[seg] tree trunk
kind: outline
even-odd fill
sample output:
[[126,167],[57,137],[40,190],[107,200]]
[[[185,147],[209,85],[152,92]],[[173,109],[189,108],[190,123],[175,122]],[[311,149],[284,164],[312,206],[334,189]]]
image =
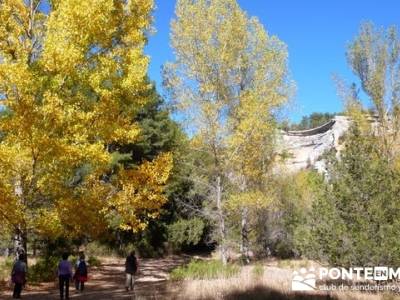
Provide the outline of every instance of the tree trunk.
[[249,239],[248,235],[249,231],[248,226],[248,209],[246,208],[242,208],[241,219],[241,242],[240,249],[242,257],[247,264],[250,263],[249,250]]
[[123,245],[120,231],[118,229],[116,232],[116,236],[118,248],[119,252],[122,253],[123,247]]
[[21,225],[19,225],[15,232],[14,239],[14,252],[17,259],[18,259],[20,254],[25,254],[25,259],[24,259],[26,263],[28,262],[27,255],[27,232],[25,226]]
[[36,238],[33,242],[32,247],[32,253],[34,257],[35,257],[37,253],[37,249],[36,244],[37,243]]
[[228,260],[227,256],[226,239],[226,232],[225,223],[222,206],[222,194],[221,181],[221,177],[217,175],[216,184],[216,193],[217,211],[218,215],[220,242],[219,246],[221,255],[221,259],[223,264],[226,265]]

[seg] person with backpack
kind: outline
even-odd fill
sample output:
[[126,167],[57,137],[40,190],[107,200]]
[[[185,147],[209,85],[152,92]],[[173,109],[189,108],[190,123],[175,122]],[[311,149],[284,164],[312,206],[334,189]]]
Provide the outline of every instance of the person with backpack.
[[85,256],[83,252],[80,252],[78,262],[77,260],[76,269],[74,276],[76,290],[82,292],[84,289],[84,284],[87,280],[88,279],[88,275],[87,264],[85,260]]
[[65,252],[62,256],[62,260],[60,262],[58,266],[59,285],[60,293],[60,299],[64,299],[64,286],[65,288],[65,299],[69,299],[69,281],[71,280],[72,276],[72,265],[68,260],[68,256],[70,256],[66,253]]
[[14,283],[13,298],[16,299],[20,299],[21,295],[22,289],[26,282],[26,278],[27,266],[25,262],[25,254],[21,253],[18,258],[18,259],[14,264],[12,269],[11,278],[12,282]]
[[135,251],[132,251],[126,259],[125,265],[126,281],[125,288],[126,286],[126,291],[133,290],[134,286],[134,276],[137,272],[138,268],[138,263],[137,259],[135,255]]

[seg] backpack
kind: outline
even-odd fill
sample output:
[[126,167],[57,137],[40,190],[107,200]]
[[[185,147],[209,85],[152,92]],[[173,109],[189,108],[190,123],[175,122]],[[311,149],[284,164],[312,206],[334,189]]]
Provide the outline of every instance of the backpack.
[[126,273],[134,274],[136,273],[138,268],[137,259],[135,256],[128,256],[126,260],[126,264],[125,265],[126,269]]
[[85,261],[80,261],[79,266],[78,264],[77,272],[79,275],[80,276],[87,276],[87,266]]

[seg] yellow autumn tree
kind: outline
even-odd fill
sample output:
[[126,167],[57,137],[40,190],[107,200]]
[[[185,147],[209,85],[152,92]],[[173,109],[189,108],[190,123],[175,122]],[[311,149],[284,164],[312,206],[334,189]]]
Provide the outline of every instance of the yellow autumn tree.
[[[287,54],[286,47],[276,36],[269,36],[257,18],[250,18],[239,6],[236,0],[178,0],[176,7],[176,18],[172,23],[171,43],[176,56],[175,61],[164,65],[164,83],[171,93],[171,97],[188,121],[188,129],[193,136],[193,148],[206,154],[210,159],[203,160],[197,168],[208,170],[206,177],[209,197],[213,206],[209,211],[211,220],[215,221],[217,236],[223,263],[227,262],[227,207],[235,207],[242,211],[254,203],[258,203],[258,195],[262,195],[261,187],[271,159],[274,140],[274,111],[287,100],[291,84],[287,79]],[[232,199],[237,205],[226,205]],[[244,212],[244,227],[248,216]]]
[[111,220],[118,221],[122,229],[139,230],[145,226],[148,219],[154,217],[166,200],[163,194],[163,187],[171,170],[172,158],[168,153],[161,155],[153,161],[134,167],[127,168],[117,162],[114,150],[117,145],[137,142],[141,131],[133,120],[136,113],[147,101],[146,92],[149,88],[146,77],[149,58],[142,53],[151,24],[152,0],[50,0],[50,6],[41,0],[0,0],[0,95],[1,105],[0,134],[0,219],[3,225],[12,227],[22,248],[26,251],[26,242],[30,232],[52,238],[59,236],[99,235],[106,228]]
[[[386,29],[377,27],[372,23],[368,22],[361,25],[359,33],[349,45],[346,53],[349,66],[360,81],[360,87],[365,94],[370,102],[373,114],[376,118],[375,128],[371,128],[375,132],[379,142],[379,150],[384,157],[393,165],[399,164],[400,142],[400,39],[398,30],[394,25]],[[348,113],[359,127],[363,130],[371,131],[369,115],[362,112],[366,110],[358,97],[355,83],[351,88],[342,87],[343,97],[346,101]]]

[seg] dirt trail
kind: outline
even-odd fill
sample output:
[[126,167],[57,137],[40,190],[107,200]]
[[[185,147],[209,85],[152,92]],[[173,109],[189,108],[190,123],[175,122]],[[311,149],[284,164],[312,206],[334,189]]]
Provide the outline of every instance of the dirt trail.
[[[136,278],[134,292],[125,292],[124,281],[125,277],[124,270],[124,259],[109,259],[104,261],[101,267],[93,269],[89,275],[89,280],[85,286],[85,291],[81,293],[76,292],[73,283],[70,287],[70,299],[96,300],[121,299],[175,299],[177,291],[167,282],[169,273],[173,268],[182,264],[186,261],[186,258],[176,256],[162,259],[143,259],[139,261],[139,268],[140,272]],[[54,282],[37,286],[29,286],[22,292],[22,299],[33,300],[41,300],[60,299],[59,293]],[[0,291],[0,299],[12,299],[10,289],[4,291]]]

